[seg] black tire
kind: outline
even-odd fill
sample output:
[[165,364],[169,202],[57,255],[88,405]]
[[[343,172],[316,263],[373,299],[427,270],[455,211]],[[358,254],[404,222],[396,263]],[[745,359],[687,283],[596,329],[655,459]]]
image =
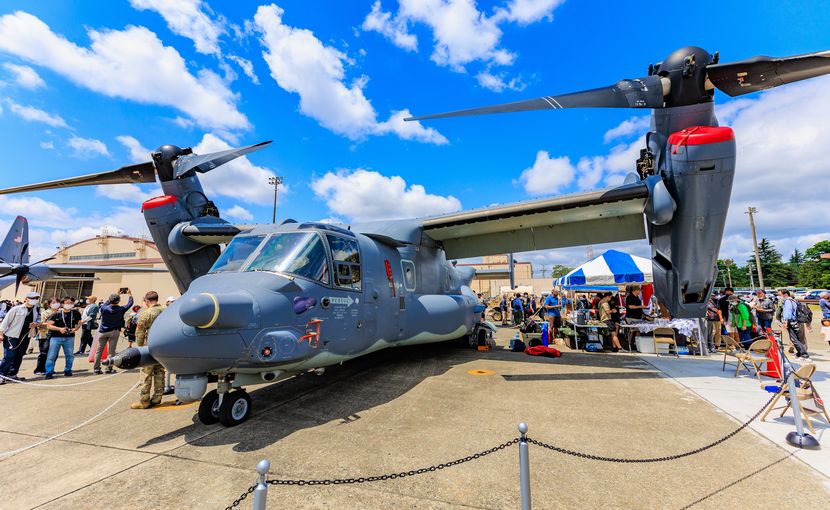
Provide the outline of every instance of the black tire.
[[218,395],[217,390],[211,390],[201,400],[198,411],[198,418],[201,423],[207,425],[213,424],[219,422],[219,414]]
[[495,322],[501,322],[502,320],[502,314],[500,310],[493,310],[491,313],[492,320]]
[[251,414],[252,402],[250,397],[245,390],[236,390],[224,396],[219,411],[219,421],[224,425],[228,427],[236,426],[247,420]]

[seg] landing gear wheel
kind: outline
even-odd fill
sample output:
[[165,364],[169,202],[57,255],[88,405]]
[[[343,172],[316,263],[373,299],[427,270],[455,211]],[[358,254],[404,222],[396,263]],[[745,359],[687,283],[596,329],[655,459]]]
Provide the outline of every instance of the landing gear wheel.
[[252,405],[251,399],[245,390],[238,390],[224,396],[219,411],[219,421],[224,425],[230,427],[235,426],[245,421],[250,417]]
[[198,417],[200,422],[206,425],[217,423],[220,418],[220,410],[217,390],[211,390],[201,400],[198,411]]

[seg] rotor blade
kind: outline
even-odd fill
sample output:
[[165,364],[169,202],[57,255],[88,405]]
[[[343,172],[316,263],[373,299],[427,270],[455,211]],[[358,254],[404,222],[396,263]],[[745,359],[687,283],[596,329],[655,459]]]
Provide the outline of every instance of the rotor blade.
[[29,264],[29,267],[37,265],[55,259],[55,257],[54,256],[36,262],[31,264]]
[[263,148],[273,142],[266,141],[260,143],[236,149],[231,149],[202,155],[192,154],[181,156],[175,160],[173,164],[175,171],[174,177],[178,178],[193,170],[202,173],[207,172],[232,160],[252,152]]
[[621,80],[612,86],[556,96],[551,96],[485,107],[407,118],[406,121],[421,120],[452,117],[552,109],[601,107],[608,108],[661,108],[664,104],[664,95],[669,92],[669,81],[656,75],[641,78]]
[[122,167],[116,170],[103,172],[65,179],[61,179],[35,184],[14,187],[12,188],[0,189],[0,195],[23,192],[93,185],[129,183],[148,183],[155,182],[155,170],[152,162],[146,162]]
[[830,50],[820,52],[780,58],[773,58],[765,56],[759,56],[741,61],[707,66],[708,78],[715,87],[732,97],[824,75],[830,73]]
[[16,275],[15,288],[15,295],[17,295],[20,286],[26,275],[23,273],[19,273]]

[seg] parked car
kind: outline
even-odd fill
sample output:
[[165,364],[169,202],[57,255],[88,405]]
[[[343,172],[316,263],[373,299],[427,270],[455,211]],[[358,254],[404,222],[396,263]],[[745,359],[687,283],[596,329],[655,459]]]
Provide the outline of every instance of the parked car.
[[812,290],[807,293],[801,298],[796,298],[805,303],[810,304],[818,304],[821,294],[829,291],[822,289],[817,290]]

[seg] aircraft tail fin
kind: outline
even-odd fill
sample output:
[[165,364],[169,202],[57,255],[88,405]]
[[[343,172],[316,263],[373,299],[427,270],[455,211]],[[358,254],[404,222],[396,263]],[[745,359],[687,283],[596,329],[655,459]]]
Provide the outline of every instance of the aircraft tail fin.
[[29,261],[29,243],[28,222],[26,218],[21,216],[17,216],[13,223],[0,247],[0,259],[9,264],[27,264]]

